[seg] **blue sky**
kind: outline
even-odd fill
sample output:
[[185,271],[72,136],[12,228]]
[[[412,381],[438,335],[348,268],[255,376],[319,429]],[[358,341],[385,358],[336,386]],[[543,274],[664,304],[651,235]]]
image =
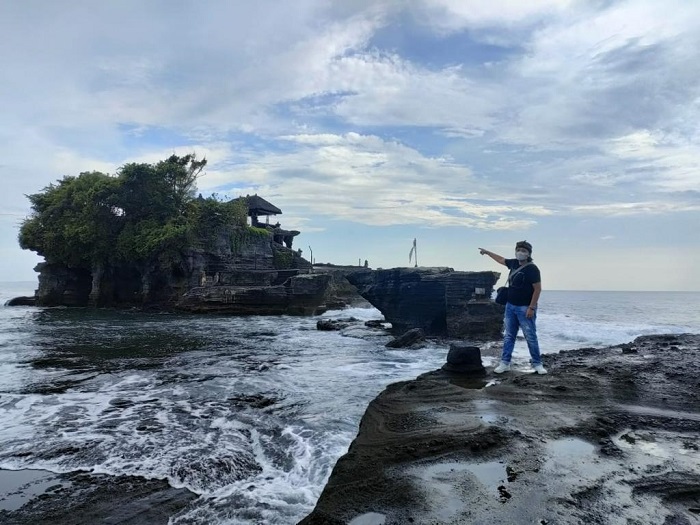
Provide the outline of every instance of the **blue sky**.
[[350,264],[366,258],[373,267],[406,266],[413,237],[418,239],[420,265],[450,266],[460,270],[500,270],[497,265],[477,253],[480,246],[510,257],[516,240],[530,240],[547,289],[638,290],[700,290],[700,234],[700,1],[457,0],[390,0],[257,2],[196,1],[100,2],[30,0],[0,3],[0,55],[4,71],[0,92],[3,108],[0,123],[0,280],[32,280],[37,257],[17,247],[17,226],[30,211],[25,194],[34,193],[59,178],[92,169],[113,173],[125,162],[161,160],[172,153],[196,152],[210,161],[198,190],[231,197],[256,192],[282,209],[282,226],[303,231],[295,243],[307,253],[310,245],[317,261]]

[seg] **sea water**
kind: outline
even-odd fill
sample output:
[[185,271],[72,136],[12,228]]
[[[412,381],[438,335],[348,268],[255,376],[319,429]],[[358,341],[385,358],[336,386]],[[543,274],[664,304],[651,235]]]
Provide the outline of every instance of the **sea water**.
[[[292,524],[311,511],[337,459],[346,452],[368,403],[390,383],[410,379],[443,365],[449,344],[432,342],[422,349],[387,349],[388,333],[364,328],[340,332],[317,332],[315,317],[238,317],[140,312],[136,310],[0,307],[0,469],[46,470],[57,473],[80,470],[113,475],[135,475],[168,480],[173,487],[184,487],[201,496],[189,510],[170,519],[172,523],[242,524],[247,523]],[[700,332],[700,293],[592,292],[546,292],[541,297],[537,323],[543,354],[581,347],[598,347],[628,342],[642,334]],[[32,295],[34,283],[0,283],[0,305],[15,295]],[[324,314],[330,318],[382,319],[378,310],[353,308]],[[500,345],[497,341],[482,346],[486,366],[497,362]],[[513,359],[524,366],[529,356],[524,341],[519,338]]]

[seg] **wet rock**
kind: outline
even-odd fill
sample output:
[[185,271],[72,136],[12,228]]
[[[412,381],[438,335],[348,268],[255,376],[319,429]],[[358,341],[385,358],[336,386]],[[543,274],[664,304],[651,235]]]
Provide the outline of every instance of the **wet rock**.
[[384,328],[385,326],[385,321],[381,320],[367,320],[369,321],[365,321],[364,325],[370,328]]
[[406,348],[423,341],[425,338],[423,331],[419,328],[415,328],[410,330],[409,330],[400,336],[389,342],[384,346],[392,348]]
[[36,302],[35,297],[22,296],[11,299],[4,304],[7,306],[35,306]]
[[513,467],[509,466],[506,467],[507,481],[510,482],[514,482],[517,478],[520,473],[520,472],[516,471]]
[[634,354],[638,353],[638,350],[634,345],[630,344],[625,344],[621,346],[622,353],[625,354]]
[[481,360],[481,352],[479,347],[473,346],[463,343],[452,343],[446,359],[446,363],[442,366],[442,370],[461,374],[484,375],[486,372]]
[[322,319],[317,322],[316,329],[322,331],[338,331],[348,327],[351,323],[344,322],[337,320],[326,319]]
[[80,473],[54,475],[60,486],[52,485],[39,494],[32,493],[31,487],[26,487],[28,494],[26,504],[14,511],[0,510],[0,522],[4,525],[35,525],[41,523],[50,523],[54,525],[92,525],[98,523],[141,524],[166,525],[170,518],[185,508],[199,496],[185,489],[173,489],[165,480],[149,480],[141,477],[96,475]]
[[[577,350],[548,356],[548,363],[558,371],[556,376],[535,377],[515,372],[487,388],[462,388],[443,370],[424,373],[418,379],[390,385],[371,403],[361,421],[359,432],[345,456],[339,459],[313,512],[301,524],[347,523],[363,509],[381,509],[389,523],[445,523],[608,523],[612,511],[622,519],[645,525],[692,523],[700,498],[700,478],[693,461],[677,461],[695,454],[700,426],[700,400],[696,372],[700,367],[700,335],[684,335],[671,339],[650,336],[638,338],[633,344],[640,352],[621,358],[619,347]],[[666,453],[649,455],[639,441],[652,443]],[[563,450],[558,447],[562,440],[576,441],[576,446]],[[504,504],[494,506],[494,491]],[[442,495],[451,494],[448,506]]]
[[504,485],[500,485],[498,488],[499,496],[501,500],[505,502],[506,501],[512,497],[511,493],[508,491]]
[[109,404],[117,408],[127,408],[133,406],[134,406],[134,402],[130,400],[121,398],[115,398],[111,400],[110,399]]

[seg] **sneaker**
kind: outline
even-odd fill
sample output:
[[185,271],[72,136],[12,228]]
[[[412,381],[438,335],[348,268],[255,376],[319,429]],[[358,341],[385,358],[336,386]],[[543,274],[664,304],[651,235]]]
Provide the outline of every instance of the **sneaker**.
[[494,374],[495,373],[499,374],[505,372],[510,371],[511,367],[510,363],[507,363],[502,361],[494,370]]
[[540,364],[532,367],[533,369],[537,374],[544,375],[548,373],[547,371],[542,364]]

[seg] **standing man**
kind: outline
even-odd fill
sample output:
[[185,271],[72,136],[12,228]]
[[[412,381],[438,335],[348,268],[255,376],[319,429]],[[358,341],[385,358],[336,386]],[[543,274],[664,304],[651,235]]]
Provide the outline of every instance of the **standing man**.
[[541,291],[540,271],[531,258],[532,245],[526,241],[518,241],[515,247],[515,259],[508,259],[479,247],[480,255],[487,255],[500,264],[504,265],[510,269],[508,291],[508,300],[505,308],[504,325],[505,329],[501,362],[493,371],[499,374],[510,370],[510,364],[518,329],[522,329],[531,357],[531,364],[536,373],[546,375],[547,371],[542,365],[536,329],[536,310]]

